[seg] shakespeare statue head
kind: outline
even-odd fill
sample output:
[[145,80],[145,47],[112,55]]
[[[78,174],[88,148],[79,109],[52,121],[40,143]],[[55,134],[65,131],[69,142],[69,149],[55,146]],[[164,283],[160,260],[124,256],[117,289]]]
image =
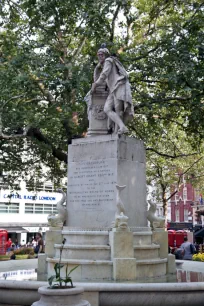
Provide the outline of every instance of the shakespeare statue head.
[[102,44],[98,51],[97,52],[98,59],[101,65],[102,64],[103,64],[105,60],[109,55],[110,57],[110,53],[109,51],[106,47],[106,44]]

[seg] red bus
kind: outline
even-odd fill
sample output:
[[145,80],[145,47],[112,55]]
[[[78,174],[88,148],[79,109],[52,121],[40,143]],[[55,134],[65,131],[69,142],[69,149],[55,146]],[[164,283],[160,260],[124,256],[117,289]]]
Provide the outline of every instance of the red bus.
[[7,250],[8,233],[6,230],[2,229],[0,229],[0,255],[5,255]]

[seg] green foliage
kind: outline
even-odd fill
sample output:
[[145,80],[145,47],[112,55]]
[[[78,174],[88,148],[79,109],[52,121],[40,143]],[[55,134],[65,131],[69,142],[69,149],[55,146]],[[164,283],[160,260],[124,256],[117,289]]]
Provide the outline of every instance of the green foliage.
[[[111,52],[116,52],[128,71],[132,88],[135,117],[129,127],[131,136],[144,140],[147,149],[148,181],[169,186],[175,179],[175,169],[187,169],[192,165],[194,157],[199,159],[202,155],[204,132],[204,84],[203,80],[204,70],[204,8],[203,1],[188,0],[184,1],[148,0],[126,1],[54,0],[46,1],[24,0],[12,1],[2,0],[0,10],[0,86],[1,95],[0,100],[0,172],[13,172],[6,178],[9,185],[19,177],[34,185],[44,180],[52,180],[58,187],[61,179],[66,174],[67,146],[73,138],[85,136],[88,124],[84,97],[90,88],[92,81],[97,49],[102,42],[106,42]],[[158,168],[162,168],[162,175],[157,176]],[[44,166],[47,170],[45,176]]]
[[21,248],[19,248],[15,250],[14,249],[14,254],[17,255],[34,255],[34,251],[33,248],[25,247]]
[[[61,270],[64,266],[63,264],[57,263],[54,265],[55,275],[50,276],[48,279],[48,281],[50,288],[54,289],[60,287],[58,288],[62,288],[63,285],[62,285],[64,282],[64,287],[67,287],[67,284],[71,283],[70,284],[70,285],[73,289],[73,284],[72,279],[70,275],[78,266],[78,265],[73,268],[68,272],[68,264],[66,265],[65,276],[66,277],[61,277],[60,274]],[[56,284],[52,285],[53,282],[59,282]]]
[[[67,284],[71,283],[70,284],[70,287],[73,288],[73,284],[72,279],[70,275],[78,266],[78,265],[73,268],[68,272],[68,263],[66,266],[65,273],[65,277],[62,277],[61,274],[61,270],[65,265],[61,263],[61,259],[62,253],[64,247],[65,241],[66,243],[66,238],[64,238],[62,242],[62,244],[60,248],[60,256],[59,263],[56,263],[54,266],[55,275],[53,275],[48,278],[49,288],[53,289],[58,288],[62,289],[63,288],[67,288]],[[52,285],[53,282],[58,282],[56,283]],[[63,285],[64,282],[64,287]]]
[[[26,254],[22,255],[16,255],[16,260],[30,259],[29,258],[28,256],[30,255],[24,255]],[[5,261],[10,260],[10,255],[0,255],[0,261]]]

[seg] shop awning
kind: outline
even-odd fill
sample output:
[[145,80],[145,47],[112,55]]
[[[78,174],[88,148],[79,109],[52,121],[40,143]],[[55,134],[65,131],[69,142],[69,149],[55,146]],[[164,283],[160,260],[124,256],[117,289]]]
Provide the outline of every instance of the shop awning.
[[20,227],[4,227],[5,230],[9,233],[28,233],[29,231],[25,229],[24,228],[19,226]]
[[195,232],[194,236],[197,237],[204,237],[204,228],[201,228],[201,229],[196,232]]

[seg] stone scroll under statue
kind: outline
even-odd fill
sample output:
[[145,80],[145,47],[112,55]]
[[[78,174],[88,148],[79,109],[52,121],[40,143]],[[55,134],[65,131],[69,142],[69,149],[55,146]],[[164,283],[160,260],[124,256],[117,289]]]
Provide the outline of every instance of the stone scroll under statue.
[[[96,67],[94,71],[94,82],[90,91],[85,98],[88,105],[88,113],[92,106],[92,95],[96,92],[99,87],[104,89],[107,93],[107,97],[105,101],[104,109],[99,111],[104,114],[108,116],[108,125],[107,129],[109,133],[122,134],[127,133],[129,129],[125,126],[129,120],[133,118],[134,112],[132,102],[132,98],[129,80],[128,79],[128,75],[125,69],[121,63],[116,56],[111,56],[109,51],[106,47],[102,47],[98,50],[97,54],[99,62]],[[101,90],[101,96],[103,93]]]

